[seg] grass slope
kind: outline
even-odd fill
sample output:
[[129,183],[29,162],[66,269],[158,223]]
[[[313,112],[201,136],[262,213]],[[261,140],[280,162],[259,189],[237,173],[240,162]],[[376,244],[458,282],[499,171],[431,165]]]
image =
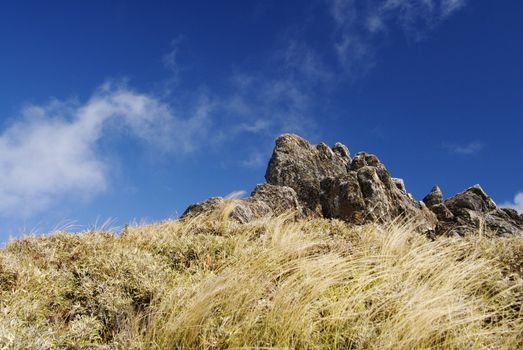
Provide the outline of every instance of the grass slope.
[[295,222],[288,217],[268,218],[244,226],[226,219],[228,208],[208,216],[184,221],[172,221],[126,229],[119,237],[107,232],[88,232],[81,234],[56,233],[45,237],[28,237],[10,242],[0,253],[0,348],[14,349],[194,349],[253,348],[360,349],[514,349],[523,348],[523,240],[519,238],[486,238],[477,235],[462,239],[442,238],[432,241],[414,232],[408,224],[393,224],[388,227],[351,227],[341,222],[316,219]]

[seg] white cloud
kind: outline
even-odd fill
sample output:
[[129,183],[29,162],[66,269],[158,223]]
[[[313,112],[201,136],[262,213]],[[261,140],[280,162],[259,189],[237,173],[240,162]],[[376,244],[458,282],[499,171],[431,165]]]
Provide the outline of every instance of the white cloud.
[[517,210],[520,214],[523,214],[523,192],[520,192],[515,195],[513,202],[509,202],[503,203],[499,206],[501,207],[510,208]]
[[462,145],[451,143],[443,143],[443,147],[445,148],[451,153],[459,155],[473,155],[477,154],[483,150],[484,146],[484,144],[478,141],[474,141],[467,144]]
[[152,145],[171,152],[186,153],[194,150],[196,137],[205,133],[208,127],[208,116],[211,105],[205,97],[200,100],[191,117],[184,119],[177,117],[169,106],[153,96],[133,91],[124,86],[106,84],[99,88],[86,103],[53,101],[43,106],[28,106],[23,109],[18,119],[0,134],[0,173],[2,177],[0,184],[0,215],[19,215],[24,216],[47,208],[64,196],[76,198],[86,198],[103,192],[107,188],[109,166],[97,149],[100,139],[110,136],[111,131],[123,129]]

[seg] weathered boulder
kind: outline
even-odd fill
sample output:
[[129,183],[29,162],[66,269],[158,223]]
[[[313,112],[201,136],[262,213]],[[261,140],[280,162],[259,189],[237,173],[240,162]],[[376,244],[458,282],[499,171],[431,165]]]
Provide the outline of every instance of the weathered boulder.
[[[267,184],[257,185],[255,189],[248,198],[234,200],[234,205],[229,215],[233,219],[241,223],[247,223],[259,218],[270,215],[280,215],[287,212],[294,212],[300,215],[302,209],[298,202],[296,192],[291,188],[283,186],[275,186]],[[181,217],[192,217],[212,212],[221,208],[225,205],[226,200],[220,197],[214,197],[205,201],[189,206]]]
[[492,199],[484,192],[480,185],[476,185],[450,198],[445,201],[445,204],[450,211],[455,215],[459,215],[459,214],[463,209],[467,209],[478,212],[485,213],[496,209],[496,205]]
[[328,177],[321,182],[321,204],[323,216],[329,218],[337,218],[351,223],[360,224],[375,222],[380,223],[390,222],[400,216],[416,219],[421,231],[430,232],[435,229],[437,221],[435,215],[427,209],[425,205],[413,200],[405,191],[403,186],[398,186],[398,181],[394,181],[385,167],[374,154],[358,153],[351,163],[350,170],[346,175],[335,177]]
[[251,194],[251,199],[259,200],[266,203],[270,208],[274,215],[280,215],[290,211],[294,211],[300,213],[302,212],[302,208],[298,201],[297,193],[292,188],[285,186],[278,186],[267,184],[258,184]]
[[327,177],[338,177],[347,174],[347,166],[350,159],[348,150],[344,146],[340,144],[335,148],[336,152],[323,143],[316,145],[312,145],[302,138],[296,135],[290,134],[285,134],[276,139],[276,145],[266,171],[265,178],[267,183],[278,186],[286,186],[290,187],[296,191],[300,203],[304,208],[308,215],[321,216],[320,197],[320,182]]
[[224,205],[224,199],[221,197],[212,197],[207,200],[190,205],[184,212],[181,216],[181,218],[187,217],[192,216],[190,217],[197,216],[203,214],[212,212]]
[[272,212],[269,206],[265,202],[251,198],[243,199],[226,200],[221,197],[213,197],[205,201],[194,204],[188,207],[182,215],[181,218],[195,217],[201,215],[206,215],[223,208],[227,201],[234,201],[232,209],[229,214],[229,217],[241,223],[247,223],[264,216],[268,215]]
[[509,209],[505,208],[499,208],[487,214],[485,218],[485,222],[486,226],[490,232],[495,234],[500,235],[516,234],[523,235],[523,218],[517,215],[513,216]]

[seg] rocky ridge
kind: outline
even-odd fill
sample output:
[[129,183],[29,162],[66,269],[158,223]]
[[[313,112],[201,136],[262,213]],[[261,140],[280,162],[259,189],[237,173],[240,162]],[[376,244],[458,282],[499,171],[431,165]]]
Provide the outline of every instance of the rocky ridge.
[[[406,190],[403,180],[392,177],[386,168],[375,155],[363,152],[357,153],[352,159],[347,146],[337,142],[332,148],[323,143],[312,145],[301,137],[291,134],[285,134],[276,139],[274,150],[265,174],[266,184],[257,185],[249,197],[239,200],[229,216],[243,224],[267,215],[278,215],[291,211],[302,217],[319,217],[339,219],[357,225],[372,223],[387,223],[401,217],[413,220],[421,232],[431,235],[463,235],[467,233],[481,232],[497,235],[515,234],[523,236],[523,216],[512,209],[498,207],[478,184],[446,200],[438,186],[434,186],[431,192],[421,201],[417,201]],[[219,197],[213,197],[203,202],[192,205],[183,213],[182,218],[201,214],[222,206],[225,200]]]

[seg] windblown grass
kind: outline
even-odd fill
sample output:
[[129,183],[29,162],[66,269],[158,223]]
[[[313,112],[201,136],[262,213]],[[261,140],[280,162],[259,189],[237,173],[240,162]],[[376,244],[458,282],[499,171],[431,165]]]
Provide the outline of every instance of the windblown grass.
[[10,242],[0,254],[0,349],[208,349],[239,348],[368,349],[514,349],[523,348],[523,238],[487,238],[476,235],[464,239],[442,238],[432,241],[416,233],[409,224],[393,224],[387,227],[352,227],[340,222],[316,219],[295,221],[288,217],[266,218],[244,226],[227,219],[228,208],[205,217],[127,228],[119,237],[107,232],[88,232],[81,234],[56,233],[46,237],[28,237]]

